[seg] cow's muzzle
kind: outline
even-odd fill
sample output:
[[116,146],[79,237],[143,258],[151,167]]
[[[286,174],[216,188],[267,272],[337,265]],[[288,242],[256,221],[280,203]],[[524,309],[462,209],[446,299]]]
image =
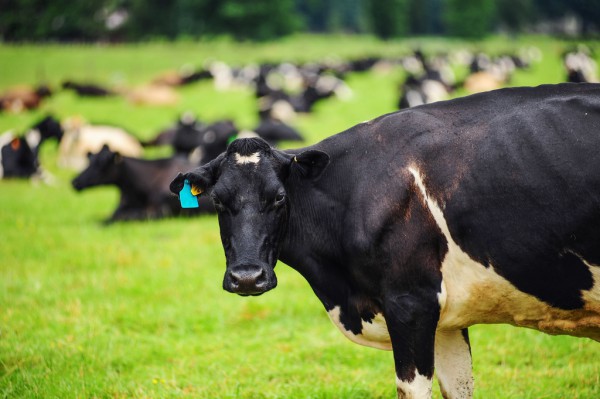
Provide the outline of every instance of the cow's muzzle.
[[267,266],[244,264],[246,265],[238,265],[229,268],[225,275],[223,283],[223,288],[228,291],[234,293],[244,296],[252,295],[256,296],[266,292],[274,288],[277,284],[277,280],[273,269]]
[[81,191],[82,190],[86,187],[85,186],[80,179],[76,178],[74,179],[73,179],[71,183],[73,188],[77,191]]

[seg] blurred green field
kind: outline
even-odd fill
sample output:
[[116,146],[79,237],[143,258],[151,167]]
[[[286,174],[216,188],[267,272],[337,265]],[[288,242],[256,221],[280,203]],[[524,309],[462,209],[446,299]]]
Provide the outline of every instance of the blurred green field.
[[[103,187],[78,194],[69,187],[73,172],[56,167],[56,144],[48,142],[41,151],[41,164],[58,178],[54,185],[17,181],[0,181],[0,398],[395,398],[392,353],[358,346],[345,339],[332,325],[307,283],[294,271],[281,263],[276,269],[279,288],[257,298],[243,298],[223,292],[221,285],[225,265],[216,218],[210,216],[187,220],[169,220],[101,225],[100,221],[116,207],[117,189]],[[429,53],[465,47],[499,53],[535,44],[543,53],[542,61],[515,75],[512,85],[534,85],[565,80],[559,54],[575,43],[536,37],[509,39],[498,37],[475,43],[436,39],[382,42],[369,37],[298,36],[273,43],[252,44],[223,41],[203,43],[156,43],[117,46],[85,45],[0,45],[0,91],[16,84],[36,84],[43,80],[54,86],[66,78],[133,85],[144,83],[165,70],[217,59],[239,64],[268,60],[319,60],[330,56],[353,57],[366,54],[403,55],[420,45]],[[470,329],[476,382],[475,398],[600,398],[600,345],[591,340],[552,336],[508,326],[476,326]],[[181,102],[171,107],[134,106],[123,99],[80,99],[67,92],[58,93],[35,111],[14,115],[0,112],[0,130],[24,130],[48,111],[60,117],[80,115],[93,122],[118,124],[145,140],[174,121],[181,111],[192,110],[202,119],[233,118],[240,127],[251,128],[257,121],[254,93],[246,89],[217,92],[208,81],[180,89]],[[318,104],[313,114],[299,117],[294,123],[310,144],[362,121],[394,110],[403,73],[398,69],[387,73],[352,74],[347,82],[355,94],[349,101],[333,99]],[[600,49],[600,42],[591,42],[590,47]]]

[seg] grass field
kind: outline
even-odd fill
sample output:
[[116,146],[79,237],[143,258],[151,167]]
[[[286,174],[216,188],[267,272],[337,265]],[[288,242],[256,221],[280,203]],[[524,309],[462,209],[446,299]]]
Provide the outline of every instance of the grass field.
[[[54,186],[23,181],[0,181],[0,398],[395,398],[394,368],[391,353],[358,346],[347,340],[334,328],[307,283],[294,271],[281,263],[276,269],[280,285],[275,290],[257,298],[243,298],[223,292],[221,285],[225,263],[215,217],[103,225],[99,222],[116,207],[117,190],[104,187],[78,194],[69,187],[73,172],[56,167],[56,146],[50,142],[42,148],[41,163],[58,178]],[[559,56],[571,43],[536,37],[521,38],[512,43],[502,37],[474,43],[428,39],[384,43],[368,37],[323,37],[301,36],[274,43],[238,44],[230,42],[154,44],[119,46],[0,45],[0,90],[21,83],[34,84],[44,80],[54,85],[67,78],[134,85],[144,83],[162,71],[190,63],[196,66],[211,58],[240,64],[264,60],[318,60],[333,53],[343,58],[366,54],[402,55],[421,44],[429,53],[465,46],[499,52],[535,44],[543,53],[542,61],[514,76],[513,85],[532,85],[561,82],[564,76]],[[600,398],[600,345],[589,340],[545,335],[538,332],[506,326],[476,326],[470,329],[476,382],[476,398]],[[172,107],[136,107],[121,99],[79,99],[68,93],[58,93],[39,110],[18,115],[0,114],[0,132],[9,129],[23,130],[49,111],[60,117],[79,114],[92,121],[123,125],[145,139],[175,120],[180,111],[191,110],[207,121],[228,116],[247,129],[257,122],[255,100],[249,90],[216,92],[210,83],[199,83],[180,90],[181,101]],[[319,105],[314,114],[301,117],[295,122],[310,144],[372,117],[394,110],[401,71],[382,74],[354,74],[347,80],[355,95],[350,101],[330,100]],[[600,43],[588,43],[598,51]]]

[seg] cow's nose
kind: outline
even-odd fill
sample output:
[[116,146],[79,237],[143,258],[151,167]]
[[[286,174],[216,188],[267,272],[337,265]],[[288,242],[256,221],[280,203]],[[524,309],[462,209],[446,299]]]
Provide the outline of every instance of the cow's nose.
[[264,272],[263,268],[256,266],[252,267],[247,266],[235,268],[228,272],[228,284],[225,288],[232,292],[244,295],[256,295],[266,291],[267,283],[266,273]]
[[71,183],[72,183],[72,187],[77,191],[80,191],[82,188],[80,181],[77,179],[73,179]]

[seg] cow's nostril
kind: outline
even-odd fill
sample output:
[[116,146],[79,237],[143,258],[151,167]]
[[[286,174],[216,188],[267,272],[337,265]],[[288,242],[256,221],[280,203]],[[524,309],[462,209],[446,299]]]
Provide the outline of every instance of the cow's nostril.
[[236,292],[254,292],[258,289],[259,290],[267,284],[266,274],[262,268],[258,268],[254,269],[242,269],[230,271],[229,276],[230,288]]

